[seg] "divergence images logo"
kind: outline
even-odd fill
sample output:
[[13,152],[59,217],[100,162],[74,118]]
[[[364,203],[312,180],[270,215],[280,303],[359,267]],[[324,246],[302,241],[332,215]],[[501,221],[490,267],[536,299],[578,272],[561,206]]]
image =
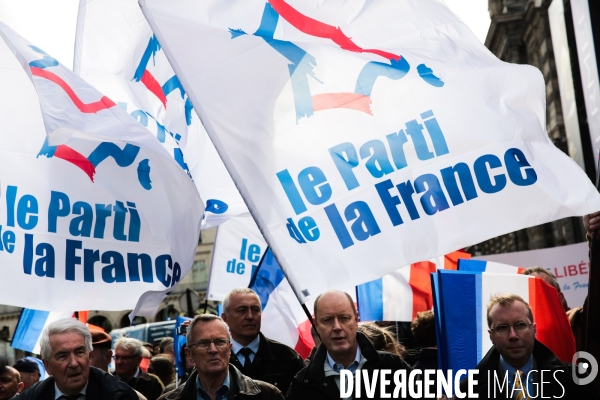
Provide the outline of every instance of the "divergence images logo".
[[[296,122],[303,117],[310,117],[317,111],[335,108],[347,108],[373,115],[370,109],[371,100],[370,96],[377,78],[383,76],[396,80],[403,78],[410,70],[410,65],[403,56],[376,49],[363,49],[356,44],[338,28],[324,23],[304,15],[282,0],[269,0],[264,9],[259,28],[252,35],[260,37],[290,62],[289,67],[290,78],[293,92],[296,112]],[[377,55],[388,62],[368,62],[362,69],[357,79],[354,93],[328,93],[312,95],[310,91],[308,80],[309,76],[321,83],[315,75],[313,68],[317,63],[316,58],[292,42],[273,39],[274,32],[280,17],[302,32],[311,36],[330,39],[341,48],[348,51],[359,53],[369,53]],[[418,75],[428,84],[435,87],[443,87],[444,83],[441,79],[434,75],[432,70],[424,64],[419,64],[417,68]],[[230,32],[233,39],[246,34],[243,30],[230,28]]]
[[[574,366],[572,370],[572,377],[574,382],[579,385],[586,385],[590,383],[595,379],[597,375],[599,370],[599,366],[597,361],[593,355],[584,351],[580,351],[575,353],[573,357],[572,362]],[[579,363],[578,362],[581,358],[583,361]]]
[[[86,157],[72,148],[66,145],[50,146],[47,137],[37,157],[44,156],[50,158],[59,158],[72,164],[82,170],[93,182],[96,169],[106,158],[112,157],[119,167],[128,167],[134,162],[139,152],[139,146],[128,144],[122,149],[112,142],[102,142]],[[116,106],[114,102],[104,96],[98,101],[86,104],[80,99],[68,83],[47,68],[59,66],[59,62],[35,46],[29,46],[35,51],[43,55],[43,59],[33,61],[29,63],[32,75],[44,78],[58,85],[67,95],[80,112],[87,114],[93,113]],[[145,159],[139,162],[137,170],[139,184],[148,191],[151,187],[149,159]]]

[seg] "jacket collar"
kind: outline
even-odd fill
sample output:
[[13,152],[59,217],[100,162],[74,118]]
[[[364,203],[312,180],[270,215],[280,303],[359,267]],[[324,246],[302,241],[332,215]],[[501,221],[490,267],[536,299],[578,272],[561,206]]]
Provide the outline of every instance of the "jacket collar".
[[[532,353],[536,364],[539,366],[543,366],[544,369],[559,369],[563,367],[561,361],[547,347],[537,340],[535,340]],[[479,364],[485,369],[494,370],[498,367],[500,360],[500,354],[494,345]]]
[[[327,355],[327,350],[322,343],[317,350],[312,361],[308,367],[306,372],[305,377],[309,382],[313,382],[321,380],[325,378],[324,371],[324,365]],[[377,367],[381,361],[379,354],[369,340],[361,332],[356,332],[356,339],[362,355],[367,361],[365,364],[365,368],[371,369]]]
[[[268,339],[260,332],[259,333],[260,341],[258,351],[255,356],[253,363],[254,366],[258,363],[269,362],[274,360],[274,357],[272,353],[270,344]],[[236,355],[232,351],[229,359],[234,359],[239,362]]]
[[[260,393],[260,389],[253,380],[244,375],[233,365],[229,363],[230,385],[230,397],[236,394],[252,395],[256,395]],[[198,377],[197,371],[194,371],[190,376],[185,384],[178,392],[165,398],[171,400],[180,399],[196,399],[196,381]]]

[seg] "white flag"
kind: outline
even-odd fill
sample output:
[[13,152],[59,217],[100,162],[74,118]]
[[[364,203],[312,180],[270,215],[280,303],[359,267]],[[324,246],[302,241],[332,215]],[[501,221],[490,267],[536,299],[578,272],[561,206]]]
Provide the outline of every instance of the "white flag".
[[198,118],[186,93],[165,56],[160,44],[152,32],[135,0],[80,0],[77,29],[75,40],[74,72],[105,94],[153,133],[178,163],[193,179],[200,194],[206,205],[203,229],[216,226],[234,216],[248,212],[245,204]]
[[267,247],[266,243],[250,214],[234,218],[224,223],[218,227],[214,248],[207,291],[207,300],[222,301],[233,288],[247,287]]
[[539,71],[531,66],[504,63],[491,54],[441,0],[383,0],[367,2],[308,0],[181,1],[141,0],[142,9],[256,221],[299,297],[317,294],[329,288],[343,288],[378,278],[404,265],[430,258],[518,229],[600,209],[600,195],[578,166],[551,143],[546,132],[544,82]]
[[0,239],[0,282],[4,283],[0,295],[0,303],[48,311],[71,311],[75,309],[123,310],[134,307],[141,294],[150,290],[168,292],[184,276],[193,263],[203,208],[202,202],[192,181],[158,142],[155,137],[115,104],[36,46],[30,44],[5,25],[0,23],[0,128]]

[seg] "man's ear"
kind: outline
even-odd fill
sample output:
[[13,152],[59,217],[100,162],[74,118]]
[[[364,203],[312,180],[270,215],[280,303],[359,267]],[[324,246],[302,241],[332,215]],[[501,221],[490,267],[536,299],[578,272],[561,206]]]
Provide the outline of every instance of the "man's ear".
[[22,392],[24,387],[24,383],[23,382],[19,382],[17,387],[18,389],[17,388],[17,393],[21,393]]
[[47,360],[43,359],[42,360],[43,364],[48,374],[48,375],[52,375],[52,371],[49,368],[49,366]]
[[222,320],[226,323],[227,323],[227,314],[223,313],[221,315]]
[[536,323],[533,323],[532,326],[534,334],[534,338],[535,337],[537,332],[536,331]]
[[112,360],[113,352],[113,350],[112,349],[107,352],[107,356],[105,357],[107,357],[105,361],[108,361],[109,365]]

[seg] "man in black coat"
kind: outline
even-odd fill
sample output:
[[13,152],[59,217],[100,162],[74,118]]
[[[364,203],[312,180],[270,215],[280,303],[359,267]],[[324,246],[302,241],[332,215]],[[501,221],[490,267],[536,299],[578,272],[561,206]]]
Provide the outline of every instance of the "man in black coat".
[[260,332],[262,312],[261,301],[253,290],[246,288],[238,288],[231,291],[223,301],[223,312],[222,317],[229,327],[232,340],[232,350],[229,362],[244,374],[250,378],[267,382],[277,387],[282,393],[286,392],[293,377],[304,365],[299,355],[291,348],[281,343],[267,338]]
[[90,354],[92,350],[92,337],[87,327],[76,319],[66,318],[51,323],[44,331],[40,339],[42,358],[47,371],[51,376],[43,381],[39,382],[21,394],[18,400],[54,400],[64,395],[70,397],[61,397],[76,400],[138,400],[136,393],[128,386],[109,374],[96,368],[90,366]]
[[194,362],[197,369],[183,386],[161,396],[159,400],[189,400],[206,399],[223,400],[227,399],[246,400],[284,400],[282,393],[273,385],[260,381],[254,380],[244,375],[235,367],[228,362],[231,350],[231,344],[228,332],[228,328],[221,318],[208,314],[195,316],[188,329],[186,353]]
[[[487,315],[490,338],[494,346],[476,367],[479,373],[475,378],[478,384],[474,385],[474,392],[479,398],[494,399],[513,399],[520,395],[524,398],[600,399],[600,395],[592,383],[581,385],[574,381],[574,365],[562,362],[545,346],[535,339],[536,329],[531,308],[519,295],[495,295],[487,305]],[[464,379],[460,385],[462,393],[468,393],[468,379]]]
[[[370,378],[375,370],[390,370],[392,374],[399,370],[405,370],[407,377],[411,370],[409,366],[398,356],[387,352],[377,351],[364,335],[356,331],[358,326],[357,320],[358,315],[352,299],[347,293],[339,291],[331,291],[317,297],[314,304],[314,315],[317,331],[321,337],[322,343],[317,350],[311,363],[295,376],[288,390],[286,398],[290,400],[301,400],[308,399],[315,400],[340,399],[340,370],[348,370],[354,374],[357,370],[367,371]],[[381,391],[378,378],[374,393],[374,399],[380,399]],[[365,399],[367,395],[364,383],[361,379],[361,394]],[[393,379],[392,384],[388,385],[386,393],[391,394],[394,388]]]

